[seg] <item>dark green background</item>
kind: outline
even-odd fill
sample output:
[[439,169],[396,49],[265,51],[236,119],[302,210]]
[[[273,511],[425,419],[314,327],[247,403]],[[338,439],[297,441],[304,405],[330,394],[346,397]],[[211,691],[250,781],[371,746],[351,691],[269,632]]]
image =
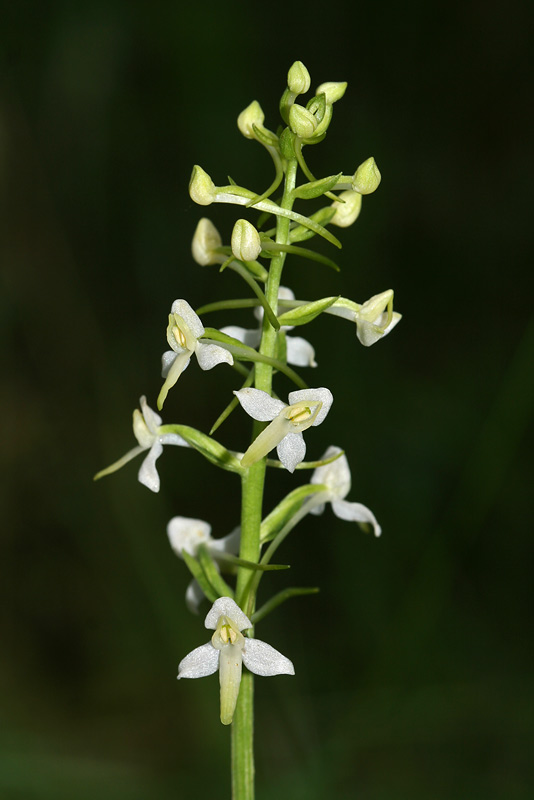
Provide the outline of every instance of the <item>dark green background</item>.
[[[191,166],[198,162],[222,185],[227,176],[261,191],[271,179],[270,160],[259,146],[240,137],[236,116],[254,97],[262,103],[271,129],[278,125],[277,104],[292,60],[304,60],[315,86],[325,80],[349,80],[325,143],[307,154],[317,175],[352,170],[372,153],[384,178],[353,227],[342,232],[341,275],[298,260],[288,263],[284,281],[305,298],[340,293],[359,301],[392,286],[403,320],[392,335],[369,350],[360,347],[349,324],[330,318],[318,320],[303,332],[315,343],[319,367],[309,381],[331,387],[336,401],[326,422],[307,436],[309,456],[317,458],[330,443],[345,447],[354,473],[351,496],[373,508],[385,531],[378,541],[327,514],[302,523],[281,552],[293,569],[264,579],[263,597],[286,585],[321,585],[320,596],[296,600],[259,627],[258,634],[294,660],[297,677],[257,681],[258,798],[381,800],[522,799],[533,798],[532,559],[532,421],[534,336],[530,244],[532,126],[527,118],[530,14],[519,2],[328,4],[193,3],[87,2],[18,2],[2,12],[0,113],[2,430],[0,634],[0,796],[8,800],[166,800],[228,797],[229,732],[218,723],[217,679],[175,683],[178,660],[208,638],[201,621],[186,613],[182,598],[189,577],[166,543],[165,524],[175,514],[208,518],[216,536],[226,535],[238,521],[238,482],[190,453],[167,449],[160,461],[163,490],[155,496],[136,482],[137,463],[94,486],[90,476],[134,445],[130,414],[144,392],[154,406],[168,309],[175,298],[186,297],[193,306],[245,292],[234,275],[199,268],[190,257],[190,239],[199,217],[207,212],[228,239],[236,209],[195,207],[186,192]],[[194,363],[169,397],[164,418],[208,429],[237,384],[225,366],[203,374]],[[245,447],[249,421],[238,411],[219,435],[228,446]],[[276,473],[268,491],[268,508],[297,483],[289,475]],[[246,313],[206,318],[207,324],[250,323]]]

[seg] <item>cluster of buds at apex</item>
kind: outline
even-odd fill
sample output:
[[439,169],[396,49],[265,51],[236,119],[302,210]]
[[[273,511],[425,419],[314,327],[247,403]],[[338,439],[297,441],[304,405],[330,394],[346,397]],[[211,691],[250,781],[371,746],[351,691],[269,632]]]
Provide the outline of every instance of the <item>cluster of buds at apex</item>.
[[326,100],[327,103],[332,104],[344,96],[347,86],[347,82],[325,82],[316,89],[316,95],[325,94]]
[[373,157],[368,157],[357,169],[352,179],[352,189],[357,192],[363,195],[373,193],[378,187],[381,181],[381,175],[379,170]]
[[331,224],[341,227],[348,227],[354,223],[360,214],[362,202],[362,196],[359,192],[351,190],[345,190],[339,195],[339,199],[333,202],[331,207],[335,209],[334,217],[330,220]]
[[207,218],[201,218],[196,227],[192,242],[192,254],[195,262],[201,266],[208,266],[223,262],[225,257],[216,252],[218,247],[222,247],[222,240],[217,229],[211,221]]
[[307,93],[311,84],[311,77],[305,65],[300,61],[295,61],[288,72],[287,80],[289,91],[296,95]]
[[235,224],[232,232],[231,241],[231,247],[233,255],[239,260],[247,262],[255,261],[261,252],[262,248],[260,236],[257,230],[251,223],[244,219],[238,219]]

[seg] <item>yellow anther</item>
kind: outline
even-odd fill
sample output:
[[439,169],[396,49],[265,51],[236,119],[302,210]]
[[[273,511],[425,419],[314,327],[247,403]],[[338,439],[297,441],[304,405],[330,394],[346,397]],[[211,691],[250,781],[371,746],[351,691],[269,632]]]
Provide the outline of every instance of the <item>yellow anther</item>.
[[311,410],[308,406],[303,408],[298,408],[294,410],[290,409],[289,413],[287,418],[292,422],[297,424],[298,423],[305,422],[311,415]]
[[178,345],[182,347],[187,349],[186,338],[182,330],[176,325],[172,329],[172,333]]

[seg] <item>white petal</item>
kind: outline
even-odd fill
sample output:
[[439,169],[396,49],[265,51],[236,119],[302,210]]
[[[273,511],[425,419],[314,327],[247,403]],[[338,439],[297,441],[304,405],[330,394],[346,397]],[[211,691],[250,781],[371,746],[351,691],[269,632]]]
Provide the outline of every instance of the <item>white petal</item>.
[[197,342],[195,350],[196,350],[197,359],[201,369],[208,370],[220,363],[227,363],[231,365],[235,362],[234,361],[232,354],[222,347],[214,344],[205,344]]
[[244,410],[253,418],[259,421],[269,421],[274,419],[286,406],[283,402],[272,397],[264,391],[250,388],[234,391],[234,392]]
[[220,329],[221,332],[233,338],[237,339],[248,346],[255,348],[258,346],[261,340],[261,331],[258,329],[247,329],[237,326],[226,326]]
[[228,536],[218,539],[212,539],[209,545],[210,552],[216,559],[217,553],[223,553],[236,554],[239,552],[241,529],[239,525]]
[[348,521],[352,521],[366,523],[370,523],[373,527],[375,536],[381,536],[381,528],[376,518],[370,509],[361,503],[351,502],[343,500],[333,500],[332,505],[333,511],[338,518]]
[[302,433],[288,433],[285,437],[279,444],[277,448],[277,453],[280,460],[284,466],[289,472],[293,473],[296,467],[304,458],[306,451],[306,445]]
[[286,336],[287,358],[287,362],[296,366],[307,366],[316,367],[315,356],[315,352],[313,347],[308,341],[301,337],[291,336]]
[[265,642],[255,639],[245,638],[245,644],[242,654],[243,662],[250,671],[261,676],[271,676],[279,674],[295,675],[294,667],[291,661]]
[[208,543],[211,539],[211,526],[207,522],[197,519],[176,516],[171,519],[167,526],[167,533],[171,546],[176,553],[181,557],[184,550],[191,556],[196,556],[199,545]]
[[154,492],[159,492],[160,486],[160,479],[156,468],[155,463],[163,451],[163,446],[159,440],[156,440],[142,463],[138,473],[138,481]]
[[[314,472],[310,482],[313,484],[324,484],[331,490],[333,498],[345,498],[349,492],[351,487],[351,474],[347,458],[344,454],[329,464],[318,467]],[[341,452],[341,448],[334,446],[330,446],[323,455],[321,459],[328,459]]]
[[145,421],[148,429],[151,433],[155,434],[157,432],[157,428],[162,424],[162,420],[160,416],[153,410],[148,406],[145,395],[140,398],[140,407]]
[[203,335],[205,331],[201,321],[188,302],[182,299],[176,299],[172,305],[171,310],[171,314],[177,313],[184,321],[194,337],[197,339]]
[[392,317],[390,324],[384,329],[387,319],[387,314],[385,311],[379,318],[375,320],[374,324],[365,320],[356,319],[357,329],[357,336],[360,342],[365,346],[370,346],[391,332],[396,325],[400,320],[402,315],[394,311]]
[[193,613],[198,614],[200,604],[204,598],[204,594],[200,586],[196,580],[192,580],[189,584],[186,590],[185,599],[187,608]]
[[219,651],[214,648],[210,642],[195,649],[183,658],[180,663],[178,669],[179,670],[177,678],[198,678],[210,675],[217,671],[219,664]]
[[211,629],[215,630],[220,616],[225,615],[237,626],[240,631],[252,627],[252,623],[235,602],[234,600],[228,597],[222,597],[217,599],[208,613],[205,619],[205,627]]
[[333,402],[333,396],[329,389],[324,387],[315,388],[295,391],[289,393],[289,404],[292,405],[301,401],[322,401],[322,406],[313,423],[313,426],[320,425],[327,415]]

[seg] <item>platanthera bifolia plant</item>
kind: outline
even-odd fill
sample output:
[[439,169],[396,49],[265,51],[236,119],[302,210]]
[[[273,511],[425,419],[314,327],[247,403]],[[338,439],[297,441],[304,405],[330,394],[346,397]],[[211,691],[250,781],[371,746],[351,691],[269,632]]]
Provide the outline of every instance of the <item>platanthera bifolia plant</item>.
[[[200,218],[192,242],[192,257],[201,267],[219,266],[219,273],[229,268],[243,279],[246,297],[208,303],[195,311],[183,297],[172,302],[166,334],[169,348],[162,356],[163,383],[156,401],[159,412],[177,383],[202,380],[195,368],[184,374],[192,359],[205,371],[220,365],[233,370],[237,381],[233,396],[222,400],[210,394],[208,400],[220,413],[209,434],[185,424],[165,424],[143,395],[133,415],[133,429],[138,445],[94,478],[102,478],[143,453],[138,480],[155,493],[161,486],[156,464],[166,444],[185,448],[176,455],[183,463],[198,453],[213,465],[236,475],[236,505],[240,486],[240,526],[223,538],[212,537],[210,521],[175,516],[167,526],[171,546],[193,576],[186,593],[186,605],[196,613],[205,597],[211,605],[204,620],[210,640],[193,648],[179,663],[178,678],[202,678],[219,671],[221,723],[231,726],[233,800],[251,800],[254,795],[253,725],[253,676],[295,675],[292,660],[255,636],[255,626],[289,598],[314,593],[316,588],[284,588],[257,607],[258,588],[265,572],[283,568],[272,560],[286,536],[309,514],[321,514],[329,503],[336,516],[380,535],[381,529],[373,513],[363,504],[348,500],[352,476],[342,447],[330,446],[319,460],[305,461],[307,437],[313,447],[313,427],[326,423],[336,394],[344,386],[323,387],[315,377],[317,367],[313,345],[293,332],[327,313],[340,318],[340,327],[349,322],[354,328],[354,346],[371,346],[388,334],[401,318],[393,309],[393,290],[382,291],[361,304],[337,294],[317,299],[298,299],[281,281],[286,258],[294,254],[320,268],[340,269],[334,261],[302,244],[317,235],[339,249],[341,244],[331,229],[352,226],[360,212],[363,196],[375,192],[382,178],[373,157],[365,159],[352,175],[340,173],[316,179],[304,159],[304,148],[322,143],[332,122],[335,103],[345,95],[346,82],[323,82],[305,105],[296,101],[310,90],[310,74],[299,60],[291,66],[279,109],[283,122],[276,134],[264,126],[262,106],[254,100],[236,120],[241,133],[266,149],[274,165],[275,179],[265,191],[258,193],[232,182],[219,187],[200,166],[194,166],[189,187],[190,198],[201,207],[221,203],[239,205],[241,213],[254,217],[254,223],[242,217],[236,220],[227,245],[210,219]],[[267,468],[298,472],[312,469],[311,479],[293,489],[262,519],[262,507]],[[242,453],[240,442],[224,445],[213,435],[233,411],[253,418],[251,441]],[[231,324],[220,329],[204,326],[209,312],[231,312],[245,308],[253,309],[257,323],[248,330]],[[280,398],[273,388],[278,375],[286,376],[296,388]],[[308,215],[293,209],[311,200],[321,207]],[[352,341],[343,339],[347,362],[352,358]]]

